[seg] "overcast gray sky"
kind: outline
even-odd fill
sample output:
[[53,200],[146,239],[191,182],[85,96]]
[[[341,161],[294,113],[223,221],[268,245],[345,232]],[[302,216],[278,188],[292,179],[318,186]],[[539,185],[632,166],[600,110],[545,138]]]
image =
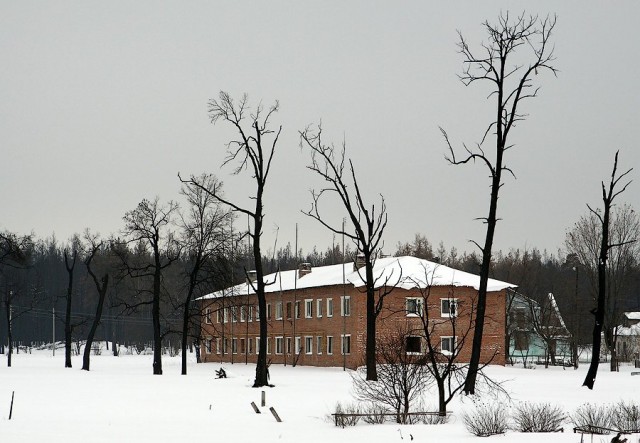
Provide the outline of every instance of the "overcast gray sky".
[[[309,190],[322,184],[306,168],[309,153],[300,151],[298,131],[322,120],[326,141],[347,142],[347,151],[371,200],[381,192],[387,201],[389,218],[384,251],[392,254],[398,241],[411,240],[418,231],[434,242],[472,251],[469,239],[483,240],[485,227],[474,218],[487,215],[490,182],[481,164],[452,167],[443,159],[447,149],[438,127],[445,127],[455,143],[478,141],[493,114],[487,85],[465,87],[457,78],[463,63],[456,47],[458,29],[475,46],[485,39],[481,22],[494,21],[501,11],[558,14],[555,35],[557,78],[547,72],[539,74],[540,96],[523,104],[529,118],[515,128],[507,162],[518,178],[507,177],[501,193],[495,248],[536,247],[554,252],[563,245],[566,230],[586,211],[586,203],[600,206],[600,181],[609,177],[615,151],[619,148],[622,168],[634,167],[632,186],[619,200],[638,207],[640,71],[638,26],[640,2],[552,1],[522,2],[489,1],[441,2],[312,2],[0,1],[0,228],[45,237],[55,233],[60,241],[87,227],[106,236],[122,228],[122,216],[143,198],[179,199],[177,174],[212,172],[225,182],[227,198],[243,203],[251,191],[250,175],[231,176],[232,168],[220,168],[232,132],[222,124],[212,125],[207,117],[207,101],[223,89],[236,98],[246,92],[253,103],[280,101],[281,109],[273,121],[284,126],[266,196],[265,242],[272,248],[276,226],[280,227],[279,246],[294,241],[295,223],[299,225],[301,248],[327,248],[333,235],[299,211],[310,206]],[[330,214],[338,223],[343,213]]]

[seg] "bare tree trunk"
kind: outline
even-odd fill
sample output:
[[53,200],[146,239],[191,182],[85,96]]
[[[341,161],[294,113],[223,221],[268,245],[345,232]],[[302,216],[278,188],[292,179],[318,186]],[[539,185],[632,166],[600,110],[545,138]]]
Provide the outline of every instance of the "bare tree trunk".
[[8,351],[7,356],[7,366],[11,368],[12,361],[13,347],[12,324],[12,317],[11,313],[12,305],[11,307],[12,299],[11,301],[12,296],[8,294],[5,302],[5,306],[7,323]]
[[72,336],[73,327],[71,323],[71,309],[72,303],[73,281],[75,264],[78,252],[74,251],[71,263],[69,263],[68,254],[65,249],[64,254],[65,265],[68,275],[68,281],[66,302],[65,321],[65,368],[71,368],[72,366],[71,358]]

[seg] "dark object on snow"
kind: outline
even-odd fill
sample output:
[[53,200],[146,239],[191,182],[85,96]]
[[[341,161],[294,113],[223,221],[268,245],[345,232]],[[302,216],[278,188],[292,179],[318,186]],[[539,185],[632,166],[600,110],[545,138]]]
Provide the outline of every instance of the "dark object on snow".
[[627,441],[627,439],[625,438],[621,438],[622,433],[621,432],[617,432],[619,433],[614,437],[612,438],[611,443],[626,443]]
[[227,378],[227,376],[226,372],[223,368],[219,368],[221,369],[215,371],[216,375],[216,378]]

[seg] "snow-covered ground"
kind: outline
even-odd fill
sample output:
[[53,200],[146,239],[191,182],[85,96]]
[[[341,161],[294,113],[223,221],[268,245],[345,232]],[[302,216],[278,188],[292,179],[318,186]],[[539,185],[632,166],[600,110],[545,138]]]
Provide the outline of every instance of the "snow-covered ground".
[[[152,356],[124,355],[116,358],[105,352],[99,356],[92,356],[91,372],[80,371],[82,357],[73,357],[73,369],[65,369],[63,353],[60,349],[54,357],[46,351],[14,355],[12,368],[7,368],[5,357],[0,361],[0,442],[168,442],[197,441],[236,442],[337,442],[361,443],[407,441],[426,442],[460,442],[480,441],[464,429],[460,413],[473,406],[469,398],[457,397],[449,406],[454,415],[446,425],[369,425],[361,422],[354,427],[337,428],[326,418],[334,409],[337,401],[353,402],[350,374],[339,368],[319,368],[272,365],[270,371],[275,388],[265,388],[267,404],[260,415],[255,414],[250,404],[253,400],[260,406],[260,390],[251,388],[255,366],[242,364],[224,364],[228,379],[215,379],[214,372],[221,364],[189,364],[189,376],[180,376],[180,358],[163,358],[164,376],[152,376]],[[587,366],[583,364],[579,370],[556,368],[527,369],[508,367],[491,367],[488,372],[494,379],[504,381],[513,401],[548,402],[562,406],[570,413],[583,403],[612,403],[622,399],[640,401],[640,376],[631,376],[632,368],[624,365],[619,373],[609,373],[607,365],[602,365],[593,392],[581,386]],[[527,434],[511,431],[504,435],[490,437],[483,441],[507,443],[524,442],[580,442],[580,434],[572,434],[572,424],[567,420],[564,434]],[[609,442],[612,436],[585,436],[585,441]],[[435,390],[425,396],[425,404],[435,405]],[[278,424],[268,409],[273,406],[284,422]],[[12,391],[15,395],[12,420],[8,420]],[[640,434],[630,436],[629,442],[639,442]]]

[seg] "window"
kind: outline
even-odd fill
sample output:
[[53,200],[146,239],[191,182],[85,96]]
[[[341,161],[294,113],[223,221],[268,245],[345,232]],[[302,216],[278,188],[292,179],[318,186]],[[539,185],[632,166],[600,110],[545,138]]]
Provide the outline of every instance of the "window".
[[441,350],[442,354],[450,356],[451,355],[455,352],[456,343],[455,341],[455,337],[448,336],[450,337],[441,337]]
[[292,304],[291,302],[287,302],[286,305],[286,317],[287,319],[291,319],[292,317]]
[[458,299],[441,299],[441,317],[457,317],[458,311]]
[[266,354],[271,354],[271,341],[269,337],[267,337],[266,340]]
[[333,300],[332,298],[328,298],[327,301],[327,317],[333,317]]
[[406,316],[423,316],[423,310],[424,300],[421,298],[406,298]]
[[526,312],[524,307],[516,307],[514,312],[512,314],[512,321],[518,329],[524,329],[526,326]]
[[422,353],[421,344],[421,338],[418,336],[407,336],[405,346],[407,355],[408,354],[420,354]]
[[228,323],[229,315],[229,309],[227,306],[225,309],[224,307],[223,323]]
[[260,310],[259,305],[256,305],[255,310],[255,317],[258,322],[260,318]]
[[246,320],[246,308],[245,306],[241,306],[240,309],[240,322],[245,322]]
[[312,354],[313,342],[313,337],[309,336],[306,336],[305,339],[305,353],[308,354]]
[[271,320],[271,304],[269,303],[267,304],[266,305],[266,318],[267,320]]
[[216,338],[216,354],[220,354],[221,352],[221,340],[220,338]]
[[316,308],[316,315],[319,319],[320,318],[323,316],[323,300],[321,299],[317,299]]
[[226,337],[223,341],[223,348],[222,353],[224,354],[228,354],[228,340]]
[[259,354],[260,346],[260,337],[256,337],[255,342],[255,354]]
[[252,339],[248,339],[248,354],[252,354],[253,352],[253,341]]
[[300,319],[301,317],[301,303],[300,301],[296,301],[295,304],[295,317],[296,319]]
[[301,337],[296,337],[295,340],[295,347],[296,351],[295,352],[296,354],[300,354],[302,351],[302,344]]
[[286,340],[286,350],[287,354],[291,354],[292,352],[292,339],[291,337],[287,337]]
[[329,355],[333,354],[333,337],[331,336],[327,336],[327,344],[326,351]]
[[237,354],[238,350],[238,339],[236,338],[232,338],[232,352],[233,354]]
[[211,308],[206,308],[205,311],[205,323],[207,324],[211,324]]
[[351,349],[350,342],[351,336],[349,335],[341,335],[341,345],[342,355],[346,355],[350,354]]
[[279,355],[283,354],[283,350],[284,338],[282,337],[277,337],[275,338],[276,344],[275,353]]
[[317,336],[316,339],[316,350],[317,354],[322,354],[322,347],[323,341],[322,336]]
[[210,354],[211,353],[212,339],[209,337],[208,336],[205,340],[205,352],[206,354]]
[[275,316],[276,320],[282,320],[283,316],[283,309],[282,302],[277,302],[276,305],[276,311]]
[[246,352],[246,343],[244,338],[241,338],[240,341],[240,352],[241,354],[245,354]]
[[253,309],[254,309],[252,305],[250,305],[249,307],[248,305],[247,320],[248,322],[252,322],[253,320]]
[[234,306],[232,307],[231,308],[231,314],[232,322],[236,323],[238,319],[237,312],[237,308],[238,307]]
[[312,318],[313,314],[313,300],[311,299],[306,299],[305,302],[305,318]]
[[219,309],[216,311],[217,323],[221,323],[223,322],[222,311],[223,310]]
[[341,316],[350,316],[350,296],[344,296],[342,297],[341,298]]

